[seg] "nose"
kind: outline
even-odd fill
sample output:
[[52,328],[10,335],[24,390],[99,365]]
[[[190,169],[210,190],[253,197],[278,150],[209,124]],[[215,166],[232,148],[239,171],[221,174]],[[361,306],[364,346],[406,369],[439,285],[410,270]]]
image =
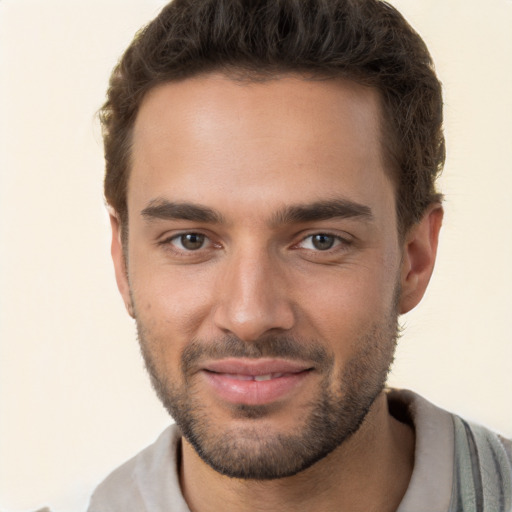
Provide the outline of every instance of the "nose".
[[288,295],[285,276],[277,259],[263,250],[256,254],[254,251],[244,251],[234,255],[226,261],[225,270],[219,280],[217,291],[218,300],[214,314],[214,320],[216,327],[225,333],[234,335],[245,341],[253,341],[272,331],[285,331],[293,328],[295,317],[291,299]]

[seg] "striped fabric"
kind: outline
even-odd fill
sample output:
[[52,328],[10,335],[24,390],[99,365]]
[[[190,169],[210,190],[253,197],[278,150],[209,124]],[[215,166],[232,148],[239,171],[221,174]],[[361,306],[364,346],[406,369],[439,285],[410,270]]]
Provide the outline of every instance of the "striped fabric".
[[[416,442],[415,451],[415,462],[408,488],[397,512],[512,512],[512,442],[501,438],[486,428],[468,423],[459,417],[432,404],[416,393],[406,390],[388,390],[387,395],[390,412],[398,419],[402,418],[414,425]],[[190,512],[181,491],[177,466],[177,455],[179,450],[181,435],[176,425],[172,425],[161,434],[157,441],[117,469],[100,484],[92,496],[88,512]]]
[[512,512],[512,443],[480,426],[470,424],[457,416],[453,416],[455,435],[455,455],[454,474],[452,492],[452,501],[449,512]]

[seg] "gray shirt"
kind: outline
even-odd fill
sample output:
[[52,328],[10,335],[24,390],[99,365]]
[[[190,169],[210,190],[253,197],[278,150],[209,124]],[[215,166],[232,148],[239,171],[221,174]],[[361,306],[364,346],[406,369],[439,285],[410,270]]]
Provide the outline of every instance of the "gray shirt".
[[[399,420],[409,422],[414,426],[416,439],[414,468],[408,488],[397,512],[512,512],[512,443],[480,426],[470,424],[458,417],[437,407],[413,392],[404,390],[390,390],[387,394],[390,412]],[[114,471],[98,486],[91,499],[88,512],[190,512],[181,492],[178,477],[177,457],[180,441],[180,433],[175,425],[170,425],[155,442]]]

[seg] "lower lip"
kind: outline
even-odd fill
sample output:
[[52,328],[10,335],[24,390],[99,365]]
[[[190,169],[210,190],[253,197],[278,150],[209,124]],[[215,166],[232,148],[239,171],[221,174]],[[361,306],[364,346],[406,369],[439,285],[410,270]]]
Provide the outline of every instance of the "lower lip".
[[311,372],[307,371],[285,375],[281,377],[263,381],[247,380],[238,380],[223,374],[206,371],[202,372],[211,387],[220,398],[226,401],[234,404],[257,405],[263,405],[272,403],[284,398],[289,394],[294,391],[307,379]]

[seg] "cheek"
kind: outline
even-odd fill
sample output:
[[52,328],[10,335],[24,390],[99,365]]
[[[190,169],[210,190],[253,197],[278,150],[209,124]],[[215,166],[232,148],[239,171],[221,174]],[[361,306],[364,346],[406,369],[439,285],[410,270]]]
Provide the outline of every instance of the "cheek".
[[181,284],[177,279],[155,279],[144,282],[144,289],[138,287],[134,293],[134,298],[138,315],[154,328],[164,329],[168,333],[173,333],[174,336],[187,337],[197,332],[197,327],[208,313],[209,298],[205,291],[188,283]]
[[305,278],[299,286],[302,290],[298,293],[296,302],[304,319],[313,329],[312,334],[336,344],[335,350],[350,351],[352,344],[376,324],[388,323],[390,315],[394,315],[394,298],[396,286],[396,267],[390,268],[388,272],[369,267],[355,266],[341,269],[336,269],[319,279],[312,280]]
[[191,338],[198,336],[198,329],[210,312],[211,296],[211,289],[208,285],[208,277],[199,269],[185,271],[183,267],[173,267],[169,265],[153,265],[150,261],[138,260],[134,257],[130,269],[130,281],[136,316],[139,323],[146,331],[148,340],[154,345],[160,345],[163,351],[169,346],[180,351]]

